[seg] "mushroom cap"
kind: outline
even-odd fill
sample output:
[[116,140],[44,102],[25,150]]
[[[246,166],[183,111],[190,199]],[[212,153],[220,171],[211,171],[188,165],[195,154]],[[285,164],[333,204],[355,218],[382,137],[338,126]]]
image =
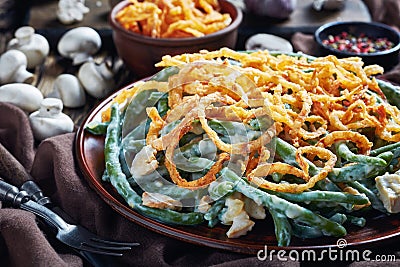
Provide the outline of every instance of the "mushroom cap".
[[66,32],[61,38],[58,43],[57,48],[59,53],[63,56],[69,58],[73,58],[77,54],[83,54],[92,55],[96,53],[100,49],[102,42],[99,34],[93,29],[89,27],[77,27]]
[[289,41],[277,36],[269,34],[259,33],[261,34],[256,34],[250,37],[246,42],[245,46],[246,50],[264,50],[266,49],[272,51],[293,52],[293,48]]
[[113,75],[112,71],[106,67],[104,63],[100,65],[98,65],[93,62],[85,62],[80,68],[78,72],[78,77],[84,88],[87,93],[93,97],[98,98],[102,98],[112,91],[114,86]]
[[60,99],[56,98],[46,98],[42,100],[41,105],[39,111],[39,116],[44,117],[54,117],[59,115],[62,111],[63,107],[63,103]]
[[60,74],[56,79],[54,83],[54,93],[51,95],[61,99],[65,107],[74,108],[84,106],[86,102],[85,92],[82,85],[77,77],[71,74]]
[[8,83],[9,77],[14,75],[14,74],[18,69],[22,67],[22,68],[26,69],[27,65],[27,59],[24,53],[20,51],[15,49],[12,49],[7,51],[0,56],[0,82],[4,83]]
[[42,140],[46,138],[61,134],[72,132],[74,128],[74,123],[70,117],[62,112],[63,105],[61,100],[56,98],[45,98],[41,103],[40,109],[30,114],[29,119],[33,133],[34,137],[38,140]]
[[9,102],[15,105],[28,112],[31,112],[39,109],[41,103],[43,99],[43,96],[40,90],[33,86],[28,84],[22,83],[12,83],[0,86],[0,101],[5,102]]

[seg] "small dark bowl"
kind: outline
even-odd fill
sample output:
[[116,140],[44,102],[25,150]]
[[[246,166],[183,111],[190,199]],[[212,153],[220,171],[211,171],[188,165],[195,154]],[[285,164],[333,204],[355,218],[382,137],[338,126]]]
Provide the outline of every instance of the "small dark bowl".
[[242,20],[242,14],[241,10],[231,3],[225,0],[220,0],[221,12],[230,14],[232,21],[227,27],[219,31],[200,37],[178,38],[154,38],[142,35],[125,29],[116,21],[115,17],[118,12],[130,3],[129,1],[122,1],[113,8],[110,14],[110,21],[113,31],[113,39],[118,55],[122,59],[126,66],[130,68],[138,78],[147,77],[159,71],[154,65],[160,61],[164,55],[169,55],[173,56],[185,53],[195,53],[205,49],[210,51],[219,49],[223,47],[234,48],[236,44],[238,28]]
[[[365,64],[365,65],[376,64],[384,67],[385,71],[389,70],[399,62],[400,36],[398,32],[390,27],[384,24],[373,22],[332,22],[319,27],[315,33],[315,39],[319,46],[321,56],[332,54],[340,58],[357,56],[362,58]],[[395,45],[390,49],[373,53],[356,53],[345,51],[341,51],[325,45],[321,42],[325,39],[327,39],[329,35],[337,35],[343,32],[346,32],[353,35],[358,36],[363,33],[373,38],[386,38]]]

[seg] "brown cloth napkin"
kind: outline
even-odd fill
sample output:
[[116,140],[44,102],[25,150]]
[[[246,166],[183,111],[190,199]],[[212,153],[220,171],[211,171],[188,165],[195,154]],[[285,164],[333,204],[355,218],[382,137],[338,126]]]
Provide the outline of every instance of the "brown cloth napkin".
[[[19,186],[29,178],[28,173],[29,169],[34,180],[51,199],[77,222],[104,238],[124,241],[139,242],[141,246],[133,248],[122,257],[112,259],[116,266],[208,266],[212,265],[225,266],[260,266],[265,264],[255,256],[238,254],[194,245],[173,239],[151,231],[124,218],[109,207],[89,186],[80,173],[75,162],[73,147],[75,133],[60,135],[44,140],[36,148],[27,116],[22,110],[10,104],[0,102],[0,176],[6,181],[15,185]],[[1,208],[0,213],[0,266],[82,266],[86,264],[82,259],[43,233],[34,216],[28,212],[10,208]],[[299,266],[299,262],[290,262],[290,266]],[[276,262],[275,266],[282,266],[285,262]]]

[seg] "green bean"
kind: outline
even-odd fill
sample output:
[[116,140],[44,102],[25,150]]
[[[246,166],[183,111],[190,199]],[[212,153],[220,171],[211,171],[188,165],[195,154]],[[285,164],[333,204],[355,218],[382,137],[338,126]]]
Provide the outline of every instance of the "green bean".
[[207,170],[214,164],[214,160],[216,155],[217,149],[215,145],[211,139],[205,139],[198,142],[193,142],[185,145],[175,150],[174,155],[174,162],[178,169],[183,170],[187,172],[198,172],[207,169]]
[[156,91],[151,93],[148,99],[148,101],[153,102],[151,103],[156,103],[157,109],[158,112],[161,117],[165,115],[169,109],[168,102],[168,94],[164,92],[160,92]]
[[128,178],[130,178],[132,175],[130,171],[130,169],[128,165],[127,164],[124,151],[122,148],[120,150],[119,159],[121,166],[121,168],[123,172],[126,176]]
[[167,209],[160,209],[152,208],[142,205],[138,205],[136,209],[139,212],[155,220],[159,221],[163,223],[177,225],[194,225],[202,223],[204,221],[202,213],[194,212],[182,213]]
[[[149,98],[151,94],[158,91],[155,89],[149,89],[151,90],[146,90],[138,92],[128,105],[125,112],[125,116],[123,128],[123,135],[125,136],[133,130],[140,124],[147,120],[150,124],[150,120],[146,112],[146,107],[153,107],[157,102],[157,100],[149,101]],[[143,137],[139,139],[145,139]]]
[[357,217],[350,215],[346,215],[347,217],[347,221],[352,224],[360,227],[364,227],[366,223],[366,219],[362,217]]
[[224,168],[220,173],[226,179],[235,183],[235,190],[254,200],[258,204],[262,204],[269,209],[273,209],[287,216],[287,217],[321,229],[325,235],[342,236],[346,234],[346,229],[342,226],[319,215],[305,208],[274,195],[269,194],[248,184],[233,172],[227,168]]
[[357,181],[350,181],[346,183],[361,193],[365,194],[368,198],[371,203],[372,207],[377,210],[385,213],[387,212],[383,205],[382,201],[379,198],[375,193],[362,184]]
[[261,131],[255,131],[251,129],[248,125],[242,123],[229,121],[221,121],[213,119],[208,121],[209,126],[216,132],[219,134],[229,138],[231,143],[247,142],[248,141],[257,139],[261,135]]
[[[386,153],[390,153],[390,152],[393,153],[393,159],[398,159],[400,156],[400,147],[396,147],[398,148],[395,148],[389,152],[389,151],[387,152],[383,152],[382,154]],[[400,143],[399,141],[398,143]]]
[[269,211],[273,219],[275,228],[275,235],[278,242],[278,246],[287,246],[289,245],[291,240],[292,230],[290,223],[287,217],[278,212],[273,209],[269,209]]
[[237,135],[235,134],[245,135],[247,132],[243,123],[234,122],[228,121],[221,121],[214,119],[208,121],[208,124],[213,130],[219,134],[226,136]]
[[187,158],[180,153],[176,153],[174,156],[174,162],[177,168],[184,171],[193,173],[194,172],[198,172],[202,171],[206,169],[210,169],[211,167],[215,162],[206,158],[198,157],[193,157]]
[[135,181],[134,177],[130,176],[132,177],[127,178],[127,180],[131,187],[136,187],[137,185],[136,181]]
[[191,140],[193,141],[187,144],[186,144],[178,149],[176,149],[175,153],[181,153],[184,157],[189,158],[193,156],[200,157],[201,155],[199,144],[199,140]]
[[119,141],[121,132],[120,121],[120,115],[117,103],[113,104],[111,108],[111,116],[110,123],[108,127],[105,142],[104,154],[105,158],[107,173],[109,176],[111,184],[124,199],[131,208],[156,220],[169,224],[178,224],[187,225],[198,224],[202,222],[203,218],[202,214],[194,212],[186,213],[182,213],[167,209],[157,209],[148,207],[141,204],[142,200],[140,196],[132,189],[125,175],[122,171],[120,162],[119,161],[119,154],[120,150]]
[[[276,153],[281,157],[284,162],[293,166],[299,167],[298,163],[295,156],[296,152],[296,148],[291,145],[280,138],[276,138]],[[309,170],[311,175],[315,175],[319,172],[318,168],[311,162],[307,160],[307,162],[309,165]]]
[[369,89],[365,92],[369,95],[374,96],[376,100],[378,105],[383,103],[384,101],[377,93]]
[[[296,148],[291,145],[280,138],[276,138],[276,153],[281,157],[284,162],[293,166],[299,167],[298,163],[297,163],[295,155],[296,153]],[[320,190],[331,191],[341,191],[339,187],[335,184],[330,181],[330,179],[326,178],[316,183],[316,188],[319,188]],[[309,165],[309,171],[311,175],[316,175],[319,171],[318,167],[316,167],[313,163],[306,159],[306,160]]]
[[319,229],[315,227],[311,227],[306,225],[302,225],[297,223],[293,223],[292,225],[292,229],[293,235],[299,238],[316,238],[321,237],[324,235],[322,231]]
[[388,162],[386,166],[380,166],[365,164],[357,163],[352,165],[346,166],[339,168],[335,168],[327,175],[331,180],[335,182],[347,182],[355,180],[363,180],[369,178],[374,177],[385,171],[387,166],[390,162],[392,157],[393,157],[393,153],[389,152],[385,152],[378,155],[377,157],[382,159]]
[[320,202],[324,201],[342,203],[349,203],[355,205],[362,205],[368,203],[368,197],[361,195],[354,195],[349,193],[341,192],[323,191],[317,190],[313,191],[309,191],[295,194],[291,193],[279,192],[268,190],[267,193],[273,194],[290,201],[299,202],[305,202],[316,201]]
[[385,95],[389,103],[398,107],[399,109],[400,107],[400,88],[388,82],[378,79],[376,79],[378,85],[382,91]]
[[258,131],[262,131],[266,130],[271,127],[271,126],[273,122],[271,118],[267,116],[262,116],[264,117],[258,117],[250,120],[249,122],[249,126],[250,126],[252,130]]
[[385,160],[381,158],[368,156],[366,155],[354,154],[345,143],[341,142],[341,143],[337,145],[337,151],[339,156],[348,161],[353,162],[368,164],[378,166],[387,166],[387,164]]
[[329,219],[336,222],[340,224],[344,224],[345,223],[347,219],[347,215],[346,215],[342,213],[336,213],[329,218]]
[[328,175],[328,176],[332,181],[337,182],[346,182],[356,180],[362,180],[371,176],[371,174],[376,172],[377,168],[382,168],[372,165],[362,164],[358,163],[353,165],[346,166],[339,168],[334,168]]
[[284,175],[276,172],[275,172],[271,174],[271,176],[274,182],[279,183],[282,179]]
[[149,96],[148,100],[152,102],[157,102],[162,98],[164,97],[164,100],[166,95],[167,97],[167,93],[156,91],[152,91],[150,95]]
[[308,203],[304,203],[304,205],[303,206],[327,218],[329,218],[335,214],[338,213],[345,213],[350,210],[348,208],[343,206],[344,205],[338,205],[338,203],[330,202],[312,202]]
[[217,200],[222,198],[233,192],[234,186],[234,185],[232,182],[228,181],[222,181],[219,179],[211,183],[208,189],[210,197],[214,200]]
[[105,147],[104,154],[106,166],[107,173],[110,179],[111,184],[112,184],[119,194],[123,197],[130,207],[134,208],[141,204],[141,197],[132,189],[127,181],[125,174],[122,172],[121,165],[119,161],[120,148],[119,144],[120,132],[120,113],[117,104],[113,104],[111,108],[111,114],[110,123],[107,129],[107,132],[105,140]]
[[395,154],[397,149],[396,149],[392,151],[387,151],[379,154],[379,155],[376,156],[383,159],[388,163],[391,162],[391,161],[394,157],[394,155],[395,157],[394,152]]
[[131,140],[145,140],[146,138],[146,128],[147,120],[146,120],[144,121],[143,121],[127,134],[123,139],[123,145],[124,147],[124,143],[128,142]]
[[146,141],[145,139],[137,140],[133,140],[125,139],[123,143],[123,147],[127,153],[131,153],[136,154],[145,146],[146,146]]
[[164,165],[158,167],[155,171],[149,174],[139,177],[134,178],[135,180],[140,186],[144,191],[161,193],[175,199],[179,200],[193,198],[195,197],[195,190],[191,190],[183,187],[180,187],[172,183],[163,178],[169,176],[168,171]]
[[110,178],[108,174],[107,169],[105,169],[102,175],[102,181],[106,182],[110,182]]
[[175,154],[180,154],[186,158],[196,157],[200,157],[205,158],[211,160],[215,159],[217,148],[211,139],[196,139],[198,138],[194,139],[189,143],[182,146],[175,150]]
[[151,80],[153,80],[161,82],[167,82],[170,76],[174,75],[178,73],[179,73],[180,69],[177,67],[175,66],[171,66],[173,67],[168,67],[161,70],[151,77]]
[[214,203],[204,216],[204,219],[208,221],[208,226],[212,228],[213,227],[217,224],[219,220],[218,217],[225,205],[225,198],[221,198],[217,200]]
[[393,150],[397,148],[400,148],[400,142],[396,142],[388,145],[377,148],[378,149],[371,150],[370,155],[372,156],[376,156],[384,152],[392,151]]
[[157,103],[157,110],[159,114],[161,117],[165,116],[168,110],[170,109],[168,105],[168,98],[166,97],[164,97],[160,99]]
[[182,120],[177,120],[172,122],[171,122],[166,125],[161,129],[160,134],[162,136],[166,135],[167,134],[173,130],[181,121]]
[[109,122],[105,122],[93,121],[86,125],[85,130],[91,133],[91,134],[98,135],[105,135],[107,131],[107,128],[109,124]]

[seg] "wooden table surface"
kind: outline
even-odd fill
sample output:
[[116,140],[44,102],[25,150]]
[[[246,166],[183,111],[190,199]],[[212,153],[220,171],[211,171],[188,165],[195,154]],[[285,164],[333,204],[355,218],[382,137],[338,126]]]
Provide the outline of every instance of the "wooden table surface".
[[[64,25],[59,22],[56,17],[57,1],[44,1],[31,6],[28,16],[28,24],[36,29],[36,32],[46,37],[50,45],[50,53],[43,64],[29,71],[34,73],[34,81],[31,83],[42,92],[45,97],[53,91],[55,79],[61,74],[65,73],[77,75],[80,66],[73,66],[71,60],[61,57],[58,53],[57,48],[57,44],[62,35],[71,28],[82,26],[88,26],[97,30],[101,37],[102,41],[101,51],[95,55],[94,60],[97,63],[107,60],[116,66],[120,66],[115,76],[116,84],[110,91],[118,90],[135,79],[131,72],[125,68],[117,56],[112,41],[111,30],[108,25],[107,16],[110,9],[108,0],[87,0],[86,4],[91,10],[81,23],[77,23],[70,25]],[[80,108],[70,108],[64,107],[63,112],[70,116],[78,128],[84,118],[102,99],[96,99],[86,94],[86,105]],[[0,37],[0,53],[5,52],[8,41],[13,37],[13,32],[4,32]]]

